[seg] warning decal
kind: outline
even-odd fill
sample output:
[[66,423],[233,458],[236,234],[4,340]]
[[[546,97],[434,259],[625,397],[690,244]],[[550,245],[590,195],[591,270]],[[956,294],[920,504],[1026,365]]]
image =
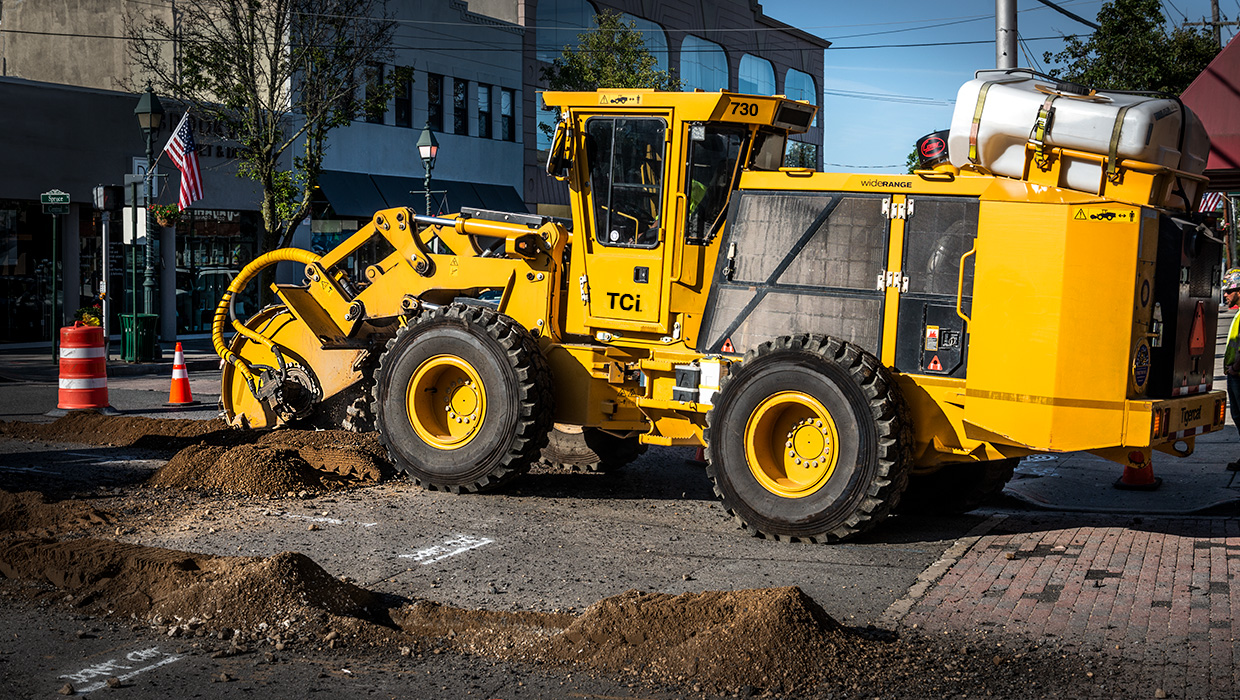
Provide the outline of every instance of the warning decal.
[[1132,223],[1136,221],[1137,213],[1135,209],[1123,209],[1107,207],[1077,207],[1074,211],[1072,218],[1078,221],[1094,221],[1116,223]]
[[937,351],[939,348],[939,326],[927,326],[925,330],[925,351]]
[[936,371],[940,372],[943,371],[943,367],[937,354],[932,359],[930,363],[927,367],[927,371]]
[[733,346],[729,338],[724,341],[722,346],[721,351],[727,353],[734,353],[735,351]]

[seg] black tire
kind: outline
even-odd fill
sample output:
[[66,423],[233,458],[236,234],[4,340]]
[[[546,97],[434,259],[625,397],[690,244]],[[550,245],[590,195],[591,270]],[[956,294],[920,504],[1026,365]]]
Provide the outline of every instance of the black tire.
[[604,473],[617,470],[634,461],[646,452],[647,446],[639,442],[637,437],[618,437],[598,429],[587,427],[575,432],[553,427],[548,436],[548,444],[541,450],[540,464],[552,469],[563,471],[589,473]]
[[[801,335],[769,341],[748,352],[724,381],[713,409],[707,416],[707,469],[717,494],[741,526],[756,536],[787,541],[829,542],[855,536],[881,522],[898,502],[907,484],[913,441],[908,408],[893,377],[880,361],[851,343],[821,335]],[[818,442],[826,469],[804,467],[807,481],[801,483],[791,476],[797,468],[784,459],[783,448],[800,450],[802,428],[823,433]],[[786,491],[762,464],[789,472]],[[808,417],[785,431],[783,421],[795,421],[803,407]],[[748,454],[771,457],[752,466]]]
[[[550,370],[533,337],[512,318],[483,307],[454,304],[423,313],[391,339],[376,371],[372,411],[380,437],[393,464],[426,488],[457,493],[490,490],[527,471],[546,441],[553,414]],[[465,434],[450,434],[457,398],[474,402],[476,423],[466,420]],[[436,370],[446,383],[454,371],[477,380],[452,382],[439,397]],[[438,414],[436,402],[442,403],[446,413]]]
[[910,475],[908,487],[900,503],[899,511],[903,513],[926,514],[961,514],[975,509],[998,496],[1013,476],[1018,458],[992,461],[951,464],[944,465],[934,472],[923,474],[914,473]]

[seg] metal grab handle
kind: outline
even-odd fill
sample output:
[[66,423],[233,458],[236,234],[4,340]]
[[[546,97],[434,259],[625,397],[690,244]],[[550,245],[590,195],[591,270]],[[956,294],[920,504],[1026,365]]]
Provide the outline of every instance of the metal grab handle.
[[964,275],[965,267],[965,259],[975,254],[977,249],[972,248],[960,257],[958,276],[956,311],[957,315],[967,323],[971,323],[971,318],[965,315],[962,308]]

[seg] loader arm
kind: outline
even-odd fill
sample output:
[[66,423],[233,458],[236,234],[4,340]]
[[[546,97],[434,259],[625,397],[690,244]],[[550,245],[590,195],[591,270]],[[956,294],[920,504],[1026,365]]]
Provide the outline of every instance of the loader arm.
[[[367,225],[324,256],[297,249],[283,249],[261,256],[242,271],[222,298],[213,323],[213,344],[226,363],[223,392],[226,416],[232,424],[258,428],[273,427],[313,414],[315,407],[362,383],[368,373],[367,360],[381,349],[405,317],[461,297],[476,298],[485,292],[499,293],[498,308],[538,336],[554,340],[559,336],[550,320],[556,307],[561,263],[569,235],[567,229],[545,217],[477,211],[450,217],[421,217],[404,208],[379,211]],[[245,322],[235,318],[230,301],[264,269],[283,261],[305,265],[303,284],[273,286],[281,304]],[[342,263],[376,238],[384,239],[392,252],[364,270],[364,279],[351,279]],[[230,323],[237,334],[229,345],[224,342],[224,324]]]

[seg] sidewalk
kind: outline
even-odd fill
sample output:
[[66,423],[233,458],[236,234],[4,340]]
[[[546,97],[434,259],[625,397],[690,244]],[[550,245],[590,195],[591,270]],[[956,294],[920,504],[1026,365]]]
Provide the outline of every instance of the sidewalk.
[[[54,360],[51,343],[36,344],[22,344],[16,347],[0,344],[0,378],[11,381],[44,382],[57,382],[59,377],[58,361]],[[160,342],[161,358],[152,361],[131,363],[120,360],[121,345],[120,336],[114,336],[111,342],[107,370],[109,378],[158,374],[170,376],[176,342]],[[189,372],[217,371],[220,366],[220,357],[215,353],[209,336],[197,335],[180,340]]]
[[892,608],[910,610],[905,616],[889,609],[886,622],[935,634],[953,632],[984,636],[989,647],[1005,653],[1019,652],[1024,646],[1050,644],[1088,656],[1102,656],[1091,683],[1067,690],[1072,697],[1235,698],[1240,685],[1236,640],[1240,632],[1240,584],[1232,581],[1240,570],[1240,520],[1216,518],[1151,518],[1018,514],[993,518],[986,533],[958,542],[955,558],[923,572],[924,584]]

